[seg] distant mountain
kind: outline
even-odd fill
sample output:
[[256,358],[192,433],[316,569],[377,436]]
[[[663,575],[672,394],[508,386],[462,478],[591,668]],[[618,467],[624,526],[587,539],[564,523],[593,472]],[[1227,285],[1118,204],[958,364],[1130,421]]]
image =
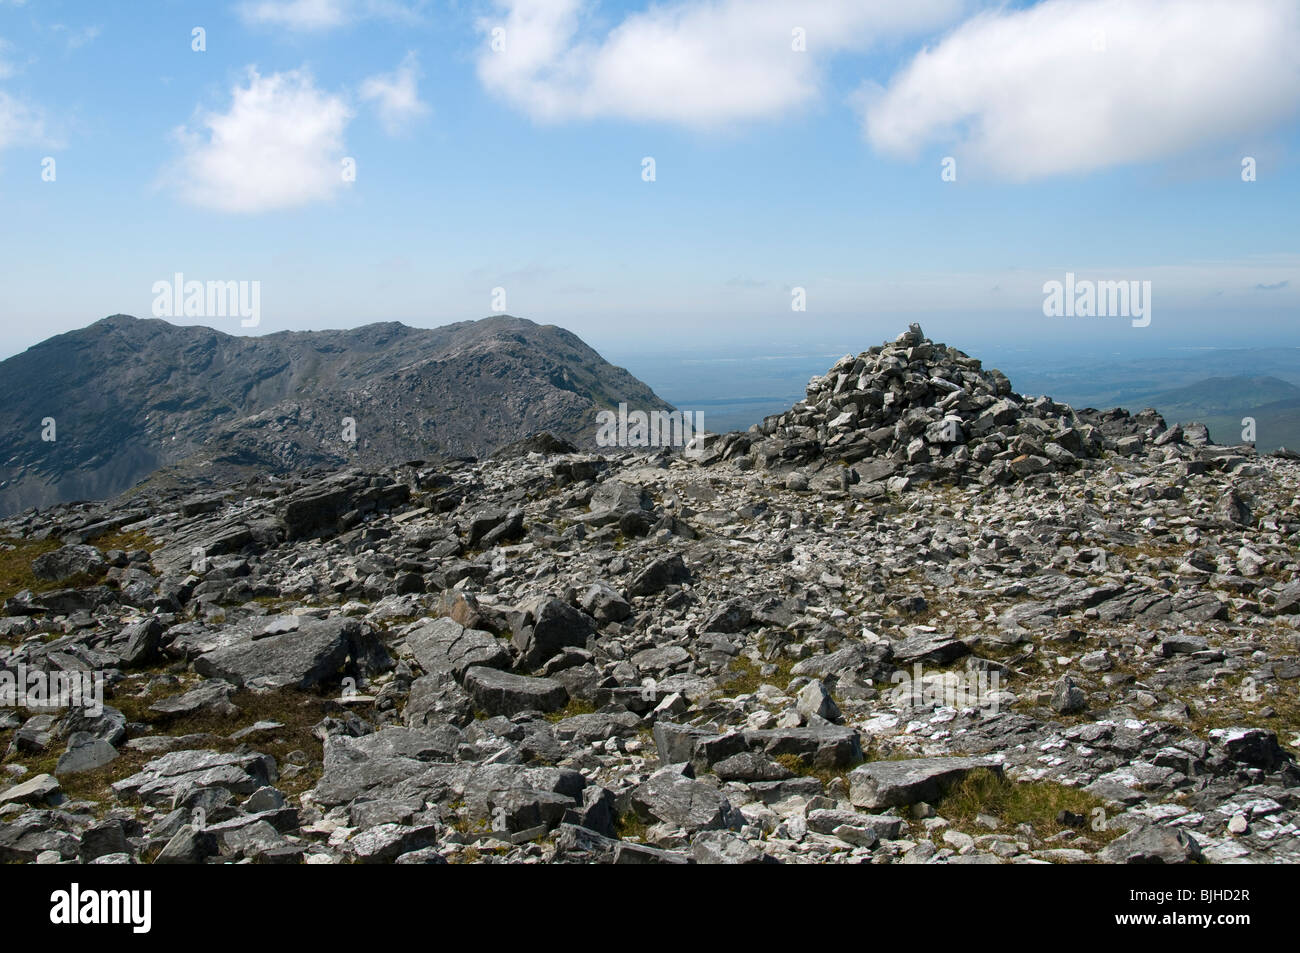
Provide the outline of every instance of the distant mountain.
[[1255,444],[1260,451],[1269,451],[1283,445],[1293,448],[1300,447],[1300,387],[1272,376],[1235,376],[1207,378],[1189,385],[1144,397],[1144,402],[1154,407],[1171,423],[1202,422],[1209,427],[1212,438],[1219,443],[1234,444],[1243,442],[1243,419],[1249,418],[1255,421]]
[[1207,378],[1186,386],[1161,392],[1147,397],[1167,416],[1201,419],[1208,416],[1241,414],[1245,409],[1300,397],[1300,387],[1273,376],[1236,376]]
[[[501,446],[545,430],[582,446],[594,446],[597,411],[625,402],[641,410],[671,409],[650,388],[561,328],[504,315],[425,330],[387,322],[344,331],[284,332],[257,337],[232,336],[207,328],[114,314],[83,329],[52,338],[0,363],[0,431],[9,438],[0,469],[0,515],[60,501],[113,496],[163,467],[171,477],[225,480],[255,473],[296,471],[319,465],[388,465],[406,460],[484,455]],[[354,422],[355,442],[346,441],[347,418]]]

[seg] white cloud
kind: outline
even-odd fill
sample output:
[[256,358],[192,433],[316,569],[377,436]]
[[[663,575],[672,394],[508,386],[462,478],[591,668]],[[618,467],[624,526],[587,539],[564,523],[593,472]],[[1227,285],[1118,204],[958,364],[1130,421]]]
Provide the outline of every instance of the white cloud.
[[70,50],[74,50],[86,45],[94,40],[100,35],[102,31],[101,27],[92,25],[84,28],[70,35],[67,41],[67,45]]
[[12,146],[25,145],[55,145],[48,136],[43,113],[37,108],[29,105],[5,92],[0,89],[0,151]]
[[323,31],[347,25],[363,19],[376,18],[410,20],[415,17],[415,7],[397,0],[245,0],[236,9],[244,23],[281,27],[304,32]]
[[390,134],[399,134],[405,125],[429,113],[429,107],[419,99],[417,86],[420,74],[416,53],[410,52],[394,72],[370,77],[363,81],[359,91],[360,98],[364,101],[375,103],[382,122]]
[[[0,151],[15,146],[31,145],[35,146],[58,147],[62,144],[51,136],[47,128],[45,114],[40,108],[4,90],[0,90]],[[0,37],[0,79],[8,78],[17,72],[17,68],[4,56],[13,48],[9,42]]]
[[1300,102],[1300,5],[1293,0],[1051,0],[1029,9],[988,12],[972,17],[931,49],[923,50],[881,90],[864,90],[865,132],[870,142],[881,151],[910,157],[934,143],[977,168],[1019,180],[1159,159],[1207,144],[1235,140],[1268,129],[1294,115]]
[[[554,120],[611,116],[694,124],[773,117],[816,99],[829,57],[839,52],[863,50],[880,41],[950,22],[964,7],[964,0],[911,0],[907,3],[865,3],[860,0],[684,0],[632,13],[603,33],[594,31],[584,0],[495,0],[501,16],[479,20],[485,46],[478,60],[478,75],[486,88],[539,119]],[[805,30],[806,52],[793,50],[793,30]],[[489,43],[496,29],[504,30],[504,50],[494,51]]]
[[228,112],[200,112],[192,123],[175,131],[184,153],[165,176],[183,199],[195,205],[229,212],[250,213],[293,207],[331,198],[344,186],[341,163],[345,153],[343,134],[353,114],[344,100],[316,89],[311,74],[301,69],[264,77],[250,67],[246,84],[234,87]]

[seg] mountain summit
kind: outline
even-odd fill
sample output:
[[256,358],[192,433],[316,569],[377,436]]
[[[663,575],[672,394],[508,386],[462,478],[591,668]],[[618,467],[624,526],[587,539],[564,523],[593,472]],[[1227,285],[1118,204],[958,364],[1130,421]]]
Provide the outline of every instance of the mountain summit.
[[478,456],[545,430],[582,446],[594,445],[597,412],[624,403],[647,410],[671,409],[650,388],[563,329],[505,315],[424,330],[392,322],[345,330],[277,333],[258,337],[233,336],[207,328],[114,314],[83,329],[52,338],[0,363],[0,428],[13,441],[0,467],[0,514],[62,501],[113,496],[164,466],[216,482],[255,472],[292,472],[316,466],[370,465],[453,456]]
[[1015,394],[1004,377],[914,329],[813,379],[805,402],[746,433],[709,438],[702,458],[655,448],[583,452],[539,438],[523,453],[283,476],[201,490],[156,481],[105,504],[69,502],[0,521],[0,687],[26,707],[60,690],[68,711],[0,712],[7,781],[0,781],[0,863],[93,860],[102,863],[1097,863],[1300,862],[1299,674],[1300,466],[1294,458],[1208,444],[1202,428],[1166,426],[1153,414],[1094,413]]

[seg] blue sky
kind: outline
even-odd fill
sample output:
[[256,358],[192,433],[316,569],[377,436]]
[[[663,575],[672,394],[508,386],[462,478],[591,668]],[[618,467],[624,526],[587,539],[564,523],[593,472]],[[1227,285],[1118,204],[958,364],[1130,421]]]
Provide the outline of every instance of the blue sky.
[[[821,341],[866,348],[914,321],[971,352],[980,341],[1028,340],[1054,351],[1300,341],[1300,174],[1300,7],[1291,0],[1071,0],[995,5],[949,0],[878,4],[840,0],[686,0],[661,4],[532,0],[427,3],[392,0],[256,0],[197,4],[156,0],[0,0],[0,357],[117,311],[150,317],[154,283],[181,271],[187,279],[261,282],[261,333],[395,320],[423,327],[488,316],[502,287],[509,313],[567,327],[601,350],[704,348],[739,339],[762,344]],[[1041,285],[1070,271],[1086,279],[1152,281],[1152,324],[1137,329],[1123,318],[1046,318]],[[248,334],[236,318],[176,319]],[[807,311],[791,311],[793,288],[806,289]],[[338,174],[343,158],[356,160],[355,182]],[[956,181],[941,178],[944,157],[956,159]],[[1256,181],[1241,180],[1245,156],[1255,159]],[[642,179],[644,157],[655,159],[655,181]],[[194,27],[204,29],[205,51],[192,50]],[[41,179],[45,157],[54,159],[54,181]],[[504,49],[492,50],[493,28],[504,29]]]

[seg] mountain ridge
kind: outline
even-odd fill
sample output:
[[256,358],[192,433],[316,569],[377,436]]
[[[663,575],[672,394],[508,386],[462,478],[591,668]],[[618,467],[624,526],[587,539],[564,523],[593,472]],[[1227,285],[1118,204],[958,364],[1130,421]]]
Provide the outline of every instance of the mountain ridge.
[[[9,454],[0,467],[0,514],[71,499],[113,496],[164,467],[190,469],[194,476],[219,481],[256,471],[287,472],[313,466],[372,465],[406,459],[480,455],[543,430],[583,446],[594,445],[595,413],[624,401],[648,410],[671,409],[649,387],[603,358],[569,331],[505,314],[426,330],[386,321],[348,330],[284,331],[258,336],[231,335],[215,329],[118,314],[38,344],[0,363],[0,428],[13,435]],[[355,441],[347,441],[349,419],[355,427]]]

